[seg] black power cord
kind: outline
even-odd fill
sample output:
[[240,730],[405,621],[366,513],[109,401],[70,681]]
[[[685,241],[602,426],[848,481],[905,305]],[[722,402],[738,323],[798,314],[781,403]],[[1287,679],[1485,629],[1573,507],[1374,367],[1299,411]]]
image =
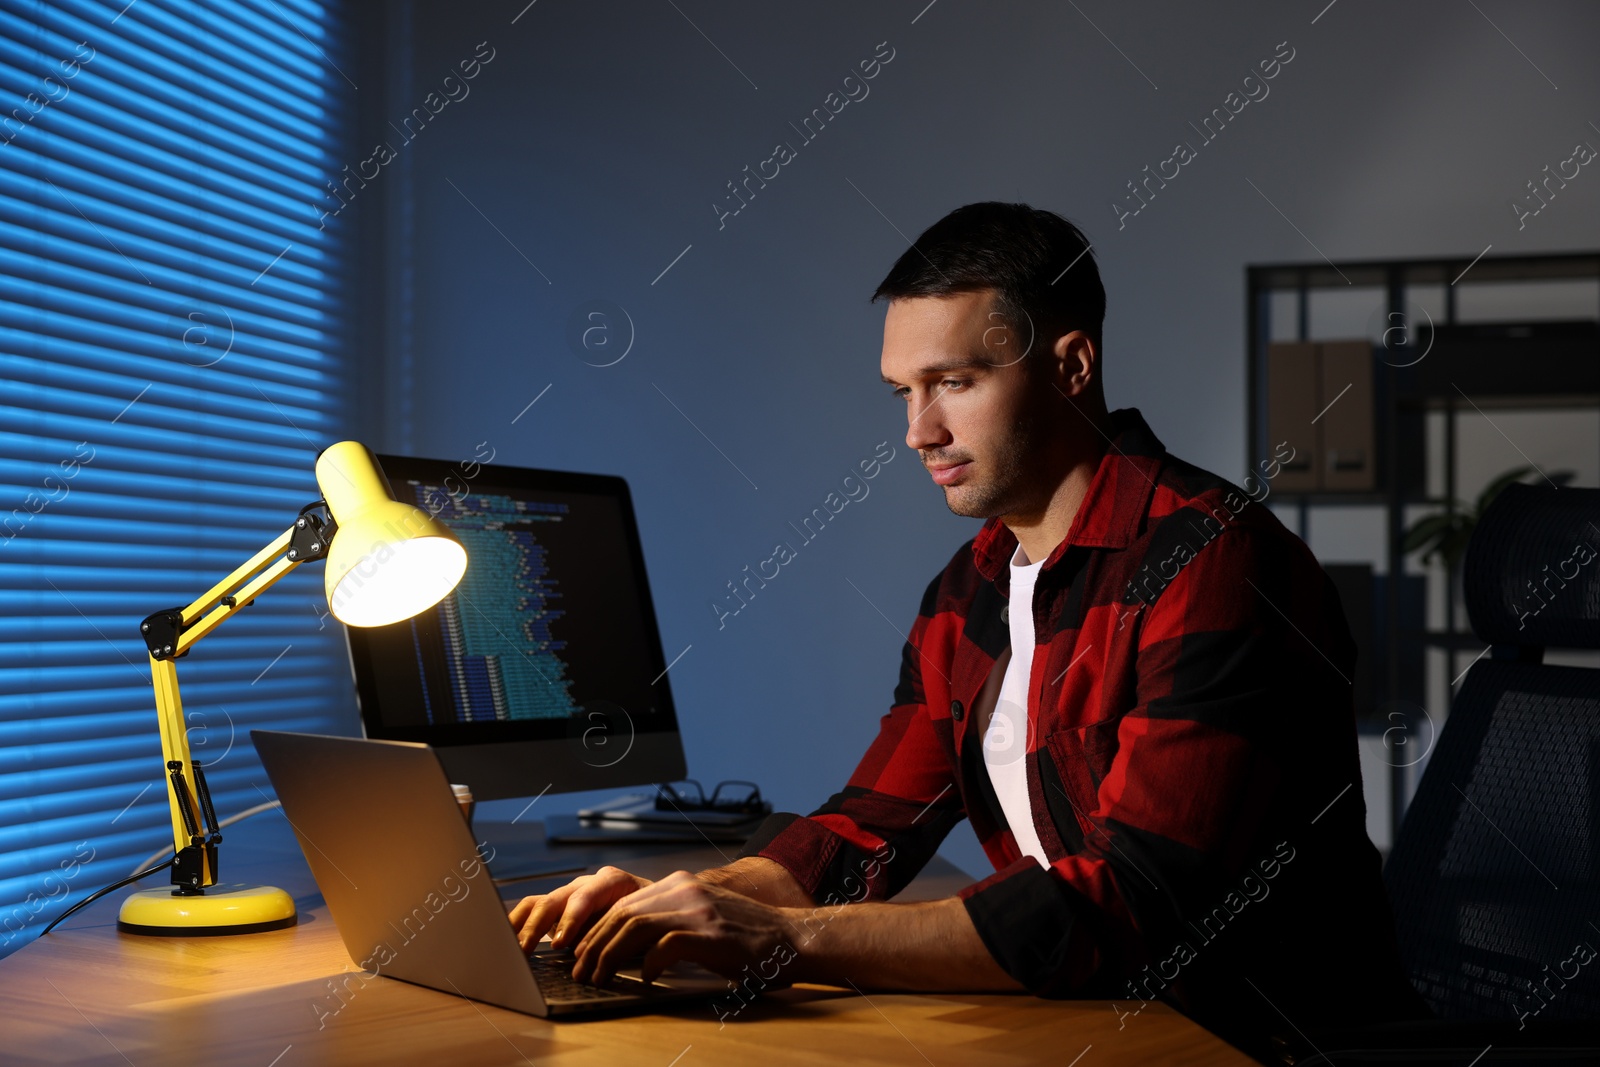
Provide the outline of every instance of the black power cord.
[[161,863],[100,889],[68,909],[45,927],[40,936],[47,934],[57,925],[76,912],[105,895],[154,874],[172,867],[176,860],[175,856]]

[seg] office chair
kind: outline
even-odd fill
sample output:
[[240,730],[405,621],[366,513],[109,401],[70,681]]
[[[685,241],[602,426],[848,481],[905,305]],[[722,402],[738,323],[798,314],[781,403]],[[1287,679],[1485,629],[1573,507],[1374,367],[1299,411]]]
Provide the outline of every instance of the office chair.
[[1600,490],[1514,484],[1500,494],[1475,529],[1464,560],[1465,601],[1474,632],[1492,648],[1468,669],[1384,871],[1403,960],[1414,984],[1439,1017],[1435,1020],[1362,1028],[1321,1041],[1317,1053],[1297,1063],[1488,1064],[1600,1063],[1600,669],[1543,665],[1545,647],[1600,649]]

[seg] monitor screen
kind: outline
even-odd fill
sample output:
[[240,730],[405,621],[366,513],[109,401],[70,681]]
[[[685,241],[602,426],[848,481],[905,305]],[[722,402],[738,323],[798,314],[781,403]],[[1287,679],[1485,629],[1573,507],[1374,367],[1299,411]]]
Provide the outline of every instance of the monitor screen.
[[363,725],[368,737],[430,743],[454,781],[467,783],[479,800],[650,783],[680,778],[685,771],[677,724],[627,483],[618,477],[380,455],[379,459],[396,500],[415,504],[450,526],[468,550],[469,564],[459,587],[436,606],[404,623],[347,630]]

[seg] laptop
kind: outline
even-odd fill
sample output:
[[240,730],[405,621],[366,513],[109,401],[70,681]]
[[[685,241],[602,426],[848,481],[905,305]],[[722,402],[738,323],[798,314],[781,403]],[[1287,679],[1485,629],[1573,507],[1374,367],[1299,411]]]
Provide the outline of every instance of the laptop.
[[603,1012],[641,1012],[666,1004],[714,997],[729,990],[729,981],[699,966],[679,963],[648,985],[635,967],[620,970],[608,989],[571,980],[572,954],[548,951],[525,954],[435,752],[427,744],[253,730],[253,741],[353,963],[369,974],[379,974],[536,1016],[560,1018]]

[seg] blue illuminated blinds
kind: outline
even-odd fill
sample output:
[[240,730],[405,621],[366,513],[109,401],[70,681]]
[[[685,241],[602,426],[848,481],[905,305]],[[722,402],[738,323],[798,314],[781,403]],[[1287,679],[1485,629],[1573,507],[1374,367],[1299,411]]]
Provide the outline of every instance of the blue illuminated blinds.
[[[355,90],[338,68],[349,67],[338,12],[312,0],[0,3],[0,649],[0,953],[16,948],[69,902],[128,873],[135,862],[171,842],[152,692],[137,622],[150,612],[188,603],[281,532],[316,494],[313,456],[341,435],[348,251],[339,238],[344,221],[320,219],[327,177],[338,171]],[[321,566],[300,570],[196,647],[177,667],[196,760],[204,762],[221,816],[261,803],[266,780],[248,742],[252,726],[327,731],[350,698],[342,638],[321,600]]]

